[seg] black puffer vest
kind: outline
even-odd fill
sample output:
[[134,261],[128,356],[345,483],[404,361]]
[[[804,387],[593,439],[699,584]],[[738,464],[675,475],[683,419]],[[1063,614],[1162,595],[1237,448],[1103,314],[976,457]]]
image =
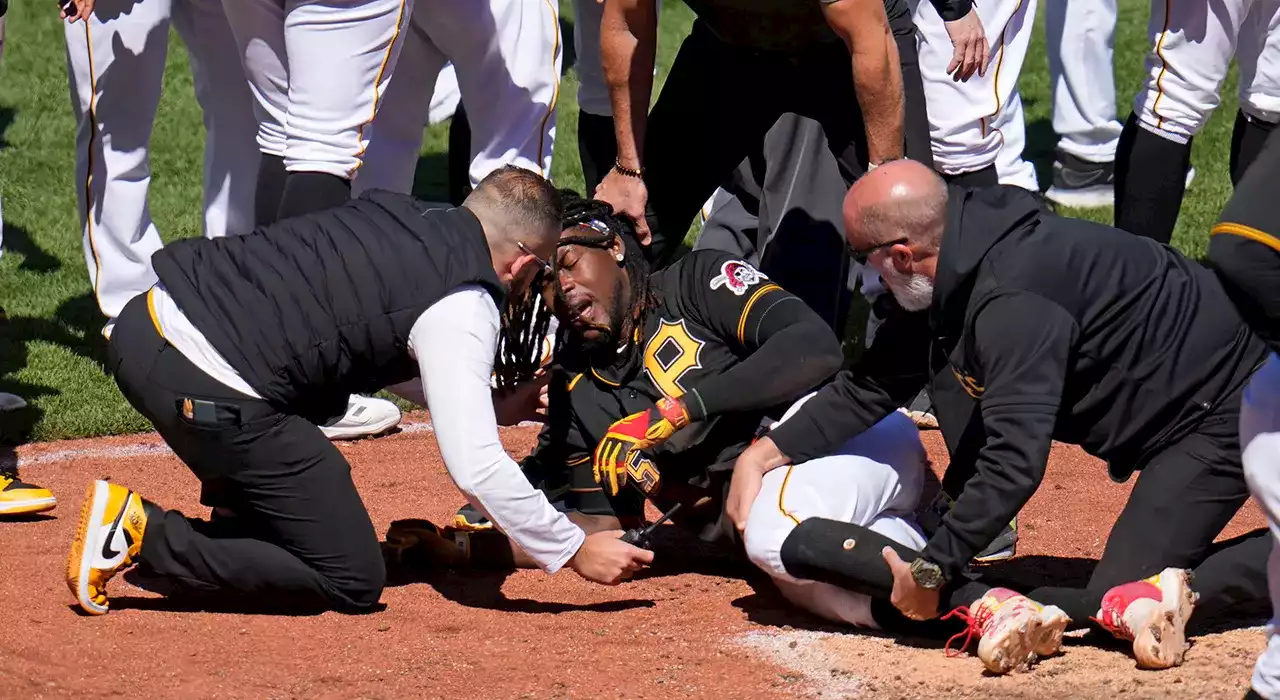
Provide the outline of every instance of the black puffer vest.
[[213,239],[187,239],[168,245],[153,256],[155,272],[184,313],[250,386],[277,408],[320,423],[343,413],[350,393],[371,392],[417,376],[417,366],[407,352],[409,332],[421,313],[460,285],[478,283],[489,289],[501,309],[504,291],[495,274],[481,224],[469,210],[419,202],[410,196],[374,190],[335,209],[286,220],[247,235]]

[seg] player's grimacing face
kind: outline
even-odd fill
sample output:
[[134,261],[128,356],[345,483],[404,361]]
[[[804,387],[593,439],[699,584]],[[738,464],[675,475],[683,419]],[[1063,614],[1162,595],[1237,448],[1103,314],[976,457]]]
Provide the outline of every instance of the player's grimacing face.
[[574,331],[588,341],[617,334],[619,291],[623,273],[612,248],[600,248],[578,245],[566,245],[557,250],[558,279],[561,293],[552,302],[552,309],[561,321],[570,325]]

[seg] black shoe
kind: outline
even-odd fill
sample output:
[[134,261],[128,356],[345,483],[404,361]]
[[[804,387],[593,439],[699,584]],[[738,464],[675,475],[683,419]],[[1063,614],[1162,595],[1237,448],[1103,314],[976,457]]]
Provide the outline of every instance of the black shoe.
[[1047,199],[1061,206],[1079,208],[1094,208],[1114,205],[1114,162],[1090,162],[1058,149],[1053,167],[1053,184],[1045,194]]
[[1252,688],[1251,687],[1242,700],[1264,700],[1263,696],[1260,695],[1257,691]]
[[1016,516],[988,547],[974,557],[974,563],[985,564],[1010,559],[1016,554],[1016,544],[1018,539],[1017,522]]

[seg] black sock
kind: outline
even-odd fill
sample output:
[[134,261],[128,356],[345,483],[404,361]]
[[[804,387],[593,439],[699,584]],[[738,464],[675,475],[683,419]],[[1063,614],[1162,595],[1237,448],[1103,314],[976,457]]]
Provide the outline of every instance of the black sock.
[[1232,136],[1230,159],[1230,169],[1233,185],[1237,185],[1250,165],[1254,162],[1275,125],[1256,119],[1250,119],[1243,112],[1238,110]]
[[999,185],[999,179],[996,166],[993,164],[977,170],[952,175],[941,174],[944,180],[949,184],[971,188]]
[[1164,138],[1140,126],[1136,114],[1131,113],[1121,134],[1117,154],[1115,178],[1115,227],[1168,244],[1171,239],[1185,191],[1186,174],[1190,165],[1191,139],[1184,145]]
[[613,166],[617,156],[616,135],[615,137],[613,117],[588,114],[580,111],[578,125],[578,145],[586,192],[586,196],[591,197],[594,190]]
[[460,102],[450,122],[448,149],[448,186],[450,202],[458,207],[471,191],[469,171],[472,159],[471,129],[463,106]]
[[279,209],[278,218],[283,219],[323,210],[338,206],[349,200],[351,195],[350,181],[327,173],[309,172],[290,172],[287,177]]
[[284,190],[287,173],[282,156],[262,154],[258,171],[255,198],[255,227],[269,225],[276,221]]

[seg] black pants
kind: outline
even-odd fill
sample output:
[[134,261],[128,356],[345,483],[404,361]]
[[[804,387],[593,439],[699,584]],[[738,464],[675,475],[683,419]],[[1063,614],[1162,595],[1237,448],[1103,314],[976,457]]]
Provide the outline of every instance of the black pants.
[[[1070,616],[1074,627],[1089,625],[1089,618],[1097,614],[1105,592],[1113,586],[1150,577],[1167,567],[1193,569],[1193,588],[1200,596],[1196,614],[1215,612],[1236,604],[1267,601],[1266,564],[1273,542],[1265,528],[1216,544],[1214,540],[1248,498],[1238,442],[1240,390],[1229,394],[1193,433],[1161,451],[1142,468],[1129,499],[1111,531],[1103,554],[1085,588],[1045,587],[1023,592],[1040,603],[1059,606]],[[975,404],[944,380],[934,385],[941,425],[968,425],[968,429],[945,435],[954,462],[970,464],[976,451],[985,441]],[[941,612],[973,603],[992,583],[979,576],[958,581],[944,589]],[[885,600],[872,606],[876,621],[889,632],[925,634],[934,627],[907,621]],[[949,468],[941,487],[955,498],[971,474]]]
[[[762,151],[765,135],[784,113],[796,113],[820,123],[846,183],[851,183],[866,171],[867,153],[864,124],[853,86],[850,54],[841,42],[824,43],[803,54],[764,52],[728,44],[715,37],[702,21],[695,21],[691,34],[683,42],[648,121],[644,158],[649,199],[648,219],[653,238],[648,257],[661,267],[675,254],[694,216],[715,190],[745,158]],[[906,105],[905,154],[932,167],[926,112],[913,30],[897,37]]]
[[1199,610],[1214,610],[1231,604],[1267,600],[1266,564],[1272,544],[1265,528],[1216,546],[1213,541],[1250,496],[1243,475],[1238,436],[1241,393],[1239,389],[1223,399],[1221,406],[1204,420],[1196,431],[1160,452],[1144,466],[1126,504],[1111,531],[1104,552],[1085,589],[1044,587],[1027,594],[1043,604],[1059,605],[1077,624],[1096,614],[1103,595],[1112,586],[1149,577],[1167,567],[1190,568],[1194,573],[1193,587],[1200,595]]
[[[318,428],[298,416],[282,413],[263,401],[244,396],[210,378],[161,337],[150,317],[144,294],[125,305],[110,342],[110,366],[126,399],[150,420],[176,454],[203,483],[202,504],[229,508],[236,516],[218,527],[171,510],[149,519],[139,559],[150,571],[173,580],[180,587],[195,591],[243,593],[347,610],[367,609],[377,604],[385,582],[385,570],[377,535],[351,479],[349,464]],[[183,415],[184,401],[189,399],[212,411],[196,411],[194,420]]]

